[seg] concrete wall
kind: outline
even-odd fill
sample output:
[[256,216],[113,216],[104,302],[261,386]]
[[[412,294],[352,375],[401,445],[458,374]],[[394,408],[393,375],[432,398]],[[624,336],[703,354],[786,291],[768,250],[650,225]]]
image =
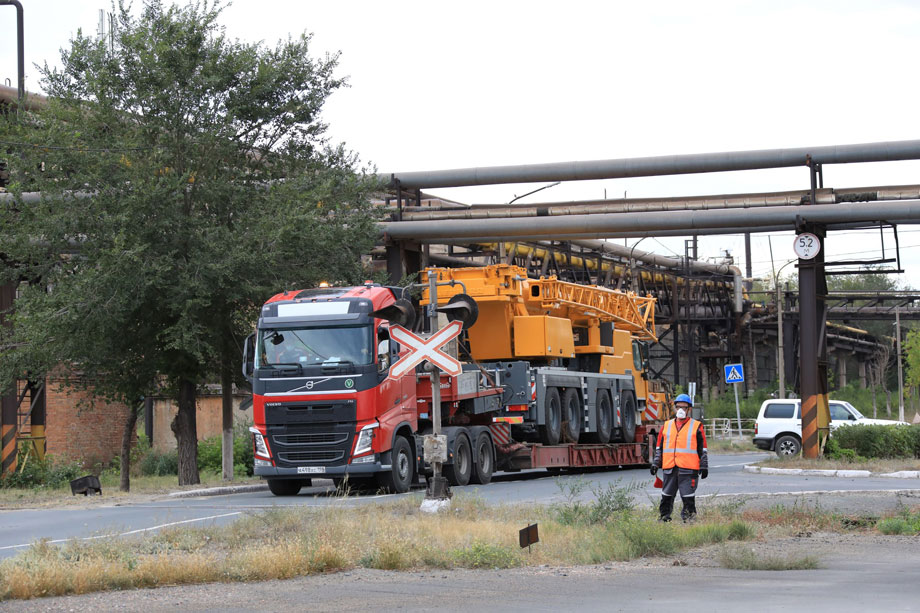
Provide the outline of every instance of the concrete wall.
[[[170,399],[156,398],[153,404],[153,425],[152,446],[159,452],[176,449],[177,445],[175,437],[171,429],[171,424],[177,412],[177,407]],[[198,440],[202,440],[216,436],[220,436],[222,431],[222,402],[220,394],[200,394],[197,400],[197,430]],[[239,411],[242,402],[251,398],[251,395],[236,394],[233,400],[234,405],[233,418],[235,424],[242,422],[251,423],[252,418],[251,408],[246,411]],[[138,423],[143,424],[142,418]]]

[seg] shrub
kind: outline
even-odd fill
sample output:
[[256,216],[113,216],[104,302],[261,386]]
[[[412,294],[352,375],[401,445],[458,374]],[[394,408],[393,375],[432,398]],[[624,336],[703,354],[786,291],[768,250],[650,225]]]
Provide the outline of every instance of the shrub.
[[51,489],[65,487],[73,480],[85,474],[85,470],[81,463],[62,458],[56,458],[48,454],[42,462],[21,452],[18,459],[18,470],[3,476],[0,480],[0,487],[9,488],[47,488]]
[[829,459],[847,462],[865,462],[866,458],[859,456],[854,449],[842,448],[836,438],[829,438],[825,446],[824,455]]
[[500,569],[516,567],[521,565],[521,560],[518,552],[509,547],[476,540],[468,547],[451,551],[453,557],[459,566],[469,568],[492,569]]
[[177,451],[173,450],[165,452],[161,452],[151,449],[143,456],[139,464],[141,474],[147,476],[157,476],[178,475],[178,456]]
[[[253,476],[254,463],[251,436],[248,431],[248,422],[234,426],[233,452],[234,474],[241,476]],[[220,473],[222,469],[222,437],[216,436],[200,441],[198,445],[198,470]]]
[[847,425],[836,429],[829,443],[834,442],[832,449],[838,449],[843,453],[850,450],[857,455],[866,458],[915,458],[920,457],[920,425],[904,426],[862,425]]
[[635,506],[631,496],[633,492],[643,489],[645,484],[638,482],[630,483],[624,486],[620,485],[621,479],[604,487],[592,488],[596,500],[588,502],[582,502],[578,498],[589,485],[583,478],[569,480],[557,479],[556,483],[565,498],[565,502],[553,505],[552,509],[557,521],[563,525],[590,524],[604,523],[616,515],[625,515],[630,513]]

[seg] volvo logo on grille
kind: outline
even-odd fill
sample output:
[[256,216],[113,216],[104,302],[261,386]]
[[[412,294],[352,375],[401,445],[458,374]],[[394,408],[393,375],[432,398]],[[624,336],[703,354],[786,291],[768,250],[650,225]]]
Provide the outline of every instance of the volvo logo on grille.
[[306,382],[304,387],[308,390],[312,390],[314,386],[314,381],[311,380]]

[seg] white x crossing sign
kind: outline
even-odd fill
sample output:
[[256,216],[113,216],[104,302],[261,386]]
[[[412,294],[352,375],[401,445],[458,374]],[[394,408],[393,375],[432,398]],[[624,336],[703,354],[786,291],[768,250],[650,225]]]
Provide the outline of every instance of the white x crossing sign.
[[744,382],[744,375],[743,364],[738,363],[736,364],[728,364],[724,365],[725,381],[727,383],[739,383]]
[[390,376],[399,377],[413,368],[424,360],[427,360],[445,372],[453,376],[458,376],[462,370],[459,361],[439,349],[462,332],[463,324],[459,321],[453,321],[426,340],[399,326],[391,326],[390,333],[392,338],[409,349],[409,353],[401,357],[392,367],[390,371]]

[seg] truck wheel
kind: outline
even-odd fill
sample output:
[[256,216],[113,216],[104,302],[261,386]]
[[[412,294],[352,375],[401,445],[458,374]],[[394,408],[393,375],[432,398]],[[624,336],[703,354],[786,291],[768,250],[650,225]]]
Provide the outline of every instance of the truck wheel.
[[413,461],[413,456],[410,444],[404,436],[397,436],[391,451],[391,470],[377,475],[378,485],[389,492],[394,493],[403,493],[408,492],[414,476]]
[[610,442],[613,428],[613,411],[611,398],[608,390],[600,389],[597,392],[597,432],[587,434],[585,439],[589,442],[603,444]]
[[302,481],[295,479],[268,479],[267,481],[270,492],[277,496],[293,496],[298,494],[302,486]]
[[444,475],[450,484],[456,486],[464,486],[469,483],[472,471],[472,455],[471,448],[468,437],[461,433],[457,438],[454,450],[454,455],[452,463],[444,466]]
[[477,438],[475,446],[476,454],[476,459],[470,481],[476,484],[489,484],[494,470],[494,465],[493,448],[491,440],[487,433],[481,432]]
[[636,403],[635,398],[631,392],[623,391],[620,397],[620,428],[617,429],[617,434],[615,442],[625,443],[634,442],[636,430]]
[[562,423],[562,407],[559,392],[557,388],[547,388],[544,400],[544,417],[545,425],[539,426],[539,430],[542,443],[548,445],[558,445],[561,439]]
[[581,429],[581,421],[583,417],[583,410],[577,388],[567,388],[562,397],[562,429],[563,441],[569,443],[577,443]]
[[776,440],[775,447],[775,451],[777,455],[784,458],[798,455],[801,451],[801,443],[796,437],[789,435],[785,435]]

